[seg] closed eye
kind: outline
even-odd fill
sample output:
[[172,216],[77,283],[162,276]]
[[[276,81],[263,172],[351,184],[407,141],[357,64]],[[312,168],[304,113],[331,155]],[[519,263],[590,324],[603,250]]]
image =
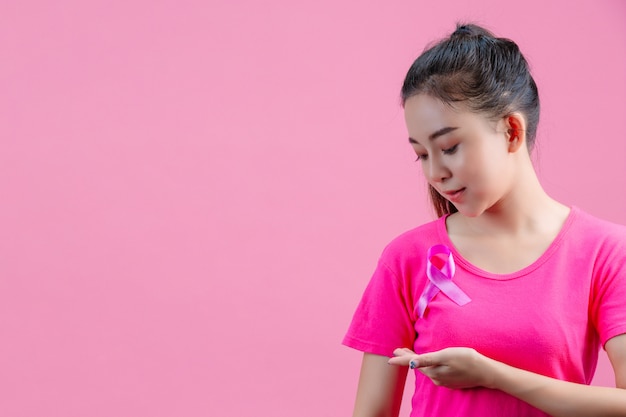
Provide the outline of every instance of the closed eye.
[[427,160],[428,156],[427,154],[418,154],[416,160],[415,160],[416,162],[420,161],[424,161]]
[[449,148],[443,150],[442,152],[446,155],[451,155],[455,153],[458,147],[458,144],[455,145]]

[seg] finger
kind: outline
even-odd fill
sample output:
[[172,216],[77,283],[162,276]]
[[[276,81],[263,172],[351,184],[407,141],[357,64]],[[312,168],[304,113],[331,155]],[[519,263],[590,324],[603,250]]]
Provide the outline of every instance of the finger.
[[432,367],[421,367],[416,369],[424,375],[431,379],[436,378],[441,378],[441,372],[440,367],[434,367],[430,366]]
[[403,356],[404,354],[404,348],[397,348],[393,351],[393,355],[396,356]]
[[416,359],[417,357],[416,355],[412,355],[404,354],[405,355],[393,357],[388,360],[388,363],[392,365],[409,366],[411,361]]
[[407,348],[398,348],[393,351],[393,355],[396,356],[401,356],[409,354],[410,355],[415,355],[415,353],[411,350]]
[[410,369],[428,369],[433,367],[423,360],[421,356],[414,356],[410,358],[408,365]]
[[439,354],[439,352],[435,352],[431,353],[412,356],[409,362],[409,366],[411,366],[411,369],[420,368],[424,368],[437,367],[443,365],[445,365],[443,355]]
[[431,355],[423,355],[421,356],[420,356],[415,367],[419,367],[420,368],[436,366],[439,365],[433,359]]
[[440,367],[424,367],[417,370],[427,377],[437,386],[449,387],[449,381],[445,378],[445,374],[442,373]]
[[419,367],[434,367],[447,364],[448,354],[446,350],[437,351],[428,353],[427,354],[419,355]]
[[395,356],[388,361],[388,364],[409,366],[412,369],[437,366],[446,364],[444,362],[446,355],[445,350],[443,351],[432,352],[420,355],[415,354],[414,352],[407,348],[399,348],[393,351]]

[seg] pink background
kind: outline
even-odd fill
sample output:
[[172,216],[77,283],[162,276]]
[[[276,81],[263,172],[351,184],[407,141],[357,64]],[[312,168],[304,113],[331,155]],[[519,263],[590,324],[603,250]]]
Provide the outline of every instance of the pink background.
[[[339,344],[382,247],[396,234],[432,218],[420,173],[407,142],[398,95],[404,72],[426,43],[452,31],[455,20],[474,20],[518,42],[532,64],[543,102],[537,162],[545,186],[556,198],[618,223],[626,223],[626,122],[626,3],[620,0],[560,1],[394,1],[241,1],[2,1],[0,12],[0,416],[60,416],[342,416],[351,413],[361,355]],[[604,357],[595,383],[612,384],[612,372]]]

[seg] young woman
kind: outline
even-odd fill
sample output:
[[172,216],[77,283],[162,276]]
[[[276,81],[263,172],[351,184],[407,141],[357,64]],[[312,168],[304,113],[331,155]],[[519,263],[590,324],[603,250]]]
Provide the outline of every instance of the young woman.
[[[408,368],[415,369],[416,388],[412,401],[412,417],[488,416],[626,416],[626,228],[594,218],[576,207],[567,207],[548,196],[539,183],[530,158],[539,118],[539,100],[536,85],[516,44],[473,25],[463,25],[449,37],[424,52],[411,67],[402,86],[402,98],[410,142],[422,166],[439,219],[402,234],[385,248],[343,343],[364,352],[354,416],[397,416]],[[606,349],[615,372],[617,388],[590,387],[600,346]]]

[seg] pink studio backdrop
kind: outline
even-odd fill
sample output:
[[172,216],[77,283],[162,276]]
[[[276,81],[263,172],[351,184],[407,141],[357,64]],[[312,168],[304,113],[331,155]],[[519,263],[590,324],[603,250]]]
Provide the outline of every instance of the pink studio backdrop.
[[[397,93],[405,71],[426,43],[449,32],[457,20],[474,20],[518,42],[531,62],[544,101],[537,162],[545,187],[559,199],[616,222],[626,223],[626,123],[626,3],[620,0],[502,2],[498,1],[369,1],[103,1],[57,1],[4,1],[0,6],[0,338],[0,415],[13,417],[208,416],[342,416],[351,413],[361,355],[339,344],[383,246],[397,234],[431,218],[420,173],[407,142]],[[603,356],[595,383],[612,384],[612,370]]]

